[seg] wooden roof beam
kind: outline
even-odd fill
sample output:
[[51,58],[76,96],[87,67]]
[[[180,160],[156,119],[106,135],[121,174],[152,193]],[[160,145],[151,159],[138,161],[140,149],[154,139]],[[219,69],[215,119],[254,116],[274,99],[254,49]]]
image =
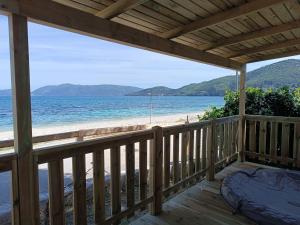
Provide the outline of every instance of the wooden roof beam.
[[189,24],[180,26],[166,32],[161,35],[161,37],[171,39],[194,31],[203,29],[213,25],[233,19],[249,13],[257,11],[261,9],[269,7],[273,5],[288,1],[288,0],[253,0],[247,3],[228,10],[221,12],[205,18],[197,20]]
[[95,14],[95,15],[105,19],[110,19],[135,7],[147,1],[148,0],[119,0],[114,3],[110,5],[104,9]]
[[243,51],[242,51],[230,56],[230,58],[234,58],[257,53],[266,51],[270,51],[270,50],[286,48],[297,45],[300,45],[300,38],[295,39],[289,40],[283,42],[275,43],[270,45],[266,45],[258,47],[247,49],[246,49]]
[[217,41],[208,48],[205,50],[211,50],[217,48],[224,47],[239,43],[241,42],[255,39],[273,35],[291,30],[297,29],[300,28],[300,20],[296,20],[291,22],[279,25],[266,28],[252,32],[234,36],[229,38],[223,39]]
[[251,60],[247,61],[247,63],[252,63],[266,60],[270,60],[280,58],[293,56],[300,55],[300,49],[296,49],[298,50],[289,51],[281,53],[272,54],[270,55],[266,55],[260,56]]
[[48,0],[0,0],[0,12],[5,11],[9,13],[15,12],[14,13],[25,16],[31,21],[55,27],[77,33],[97,38],[111,41],[148,50],[178,57],[199,62],[205,63],[232,69],[237,69],[241,68],[242,64],[236,61],[197,49],[159,37],[155,35],[138,30],[115,22],[97,17],[89,13]]

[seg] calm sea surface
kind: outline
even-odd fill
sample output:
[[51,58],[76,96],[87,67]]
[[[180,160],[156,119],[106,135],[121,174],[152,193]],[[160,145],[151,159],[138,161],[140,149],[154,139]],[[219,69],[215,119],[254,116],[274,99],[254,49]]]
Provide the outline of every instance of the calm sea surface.
[[[52,97],[32,96],[32,118],[34,126],[49,126],[59,124],[64,124],[79,123],[91,121],[112,120],[121,118],[123,119],[149,116],[150,112],[150,106],[152,105],[152,116],[177,114],[191,112],[200,112],[212,106],[222,106],[224,103],[223,97],[191,96],[154,96],[152,97],[138,96],[98,97]],[[0,97],[0,131],[12,129],[12,106],[10,97]]]

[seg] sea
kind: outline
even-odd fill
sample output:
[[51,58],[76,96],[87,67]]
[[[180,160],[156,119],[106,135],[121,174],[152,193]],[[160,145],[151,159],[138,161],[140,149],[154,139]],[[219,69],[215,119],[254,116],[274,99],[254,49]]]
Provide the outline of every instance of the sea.
[[[142,117],[155,116],[170,115],[195,112],[196,113],[200,113],[213,106],[219,107],[224,105],[223,97],[217,96],[110,96],[88,97],[70,97],[32,96],[32,122],[34,127],[39,127],[59,125],[63,124],[64,125],[87,122],[98,121],[106,121],[122,119],[128,119]],[[11,130],[13,126],[12,107],[12,99],[8,96],[0,96],[0,131],[6,131]]]

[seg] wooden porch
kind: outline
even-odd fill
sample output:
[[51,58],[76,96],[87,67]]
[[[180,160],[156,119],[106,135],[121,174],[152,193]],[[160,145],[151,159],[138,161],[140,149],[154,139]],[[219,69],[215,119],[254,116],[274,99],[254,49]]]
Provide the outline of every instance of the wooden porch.
[[[72,162],[72,207],[73,225],[84,225],[88,224],[86,177],[86,156],[92,153],[93,165],[93,190],[92,197],[93,224],[117,224],[123,219],[131,219],[136,212],[149,207],[151,214],[159,217],[145,216],[140,219],[143,223],[158,224],[180,224],[189,214],[191,223],[202,220],[215,223],[217,219],[222,217],[225,221],[245,224],[249,221],[237,215],[233,216],[217,194],[206,191],[196,193],[201,183],[163,205],[165,198],[191,186],[202,179],[213,182],[216,172],[236,160],[242,161],[249,160],[293,168],[300,168],[299,136],[300,138],[299,118],[289,118],[257,117],[245,115],[245,94],[246,64],[263,60],[272,59],[300,54],[300,4],[298,0],[207,0],[203,1],[177,0],[108,0],[102,1],[80,0],[0,0],[0,13],[9,17],[9,23],[14,124],[14,153],[0,156],[0,172],[11,172],[12,208],[11,222],[15,225],[40,225],[39,165],[48,164],[48,176],[49,220],[51,225],[65,225],[66,218],[63,161],[69,158]],[[30,69],[28,37],[28,21],[42,24],[90,36],[186,59],[236,70],[240,79],[239,87],[240,95],[239,115],[210,121],[169,127],[155,127],[151,129],[44,148],[33,149],[30,88]],[[122,192],[126,197],[126,204],[122,206],[120,179],[120,151],[125,151],[126,159],[126,186]],[[106,205],[104,167],[107,162],[111,164],[109,194],[109,206]],[[185,203],[190,202],[188,195],[195,194],[194,208],[187,210]],[[138,185],[135,184],[135,158],[138,154]],[[104,160],[104,155],[107,151],[110,156],[109,162]],[[178,217],[170,209],[175,209],[179,205]],[[212,212],[209,208],[215,208],[218,213]],[[202,198],[206,204],[202,205]]]
[[242,162],[235,162],[216,174],[214,181],[207,181],[205,180],[186,190],[174,197],[166,201],[163,205],[162,214],[158,216],[154,216],[150,214],[147,214],[129,223],[129,224],[134,225],[205,225],[250,225],[255,223],[241,215],[237,214],[233,214],[233,210],[225,203],[220,193],[220,186],[223,179],[234,172],[247,168],[252,168],[263,167],[262,165],[248,162],[240,163]]

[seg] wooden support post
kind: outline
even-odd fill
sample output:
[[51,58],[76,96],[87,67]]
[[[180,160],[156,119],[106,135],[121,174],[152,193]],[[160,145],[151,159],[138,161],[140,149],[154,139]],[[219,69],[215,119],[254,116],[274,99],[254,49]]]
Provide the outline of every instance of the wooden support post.
[[27,18],[13,14],[9,16],[9,27],[10,45],[11,65],[12,92],[14,119],[14,142],[15,150],[18,154],[18,177],[20,218],[19,219],[22,225],[35,225],[39,224],[38,192],[38,185],[34,182],[37,182],[37,166],[34,165],[32,150],[32,132],[31,109],[30,84],[29,59],[28,38]]
[[152,128],[154,133],[153,146],[151,154],[151,159],[150,166],[152,177],[151,183],[150,183],[154,198],[153,202],[151,206],[151,211],[152,215],[158,215],[161,213],[162,209],[162,195],[163,195],[162,191],[163,175],[162,177],[163,172],[162,168],[163,146],[163,131],[161,127],[157,126]]
[[245,89],[246,69],[246,64],[241,68],[240,73],[240,81],[239,90],[240,94],[239,105],[239,120],[238,139],[238,150],[239,154],[238,155],[239,161],[243,162],[245,159],[245,110],[246,94]]
[[206,178],[208,181],[212,181],[214,180],[215,170],[215,159],[214,155],[215,151],[215,139],[216,128],[215,121],[213,120],[207,130],[207,161],[208,169],[206,174]]

